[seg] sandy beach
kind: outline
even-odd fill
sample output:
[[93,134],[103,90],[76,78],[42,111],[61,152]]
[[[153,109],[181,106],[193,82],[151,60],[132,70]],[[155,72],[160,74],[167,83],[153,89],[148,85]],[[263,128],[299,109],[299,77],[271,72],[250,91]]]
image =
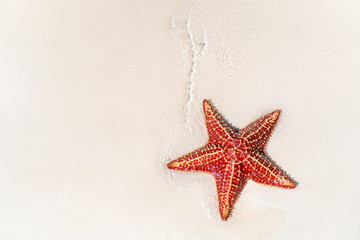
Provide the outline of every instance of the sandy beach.
[[[150,239],[179,240],[342,239],[360,239],[360,183],[358,179],[360,130],[360,3],[353,1],[214,1],[210,0],[132,1],[63,1],[55,0],[5,1],[0,4],[0,239],[8,240],[47,239],[81,240]],[[205,144],[208,138],[202,108],[202,99],[209,99],[232,125],[241,128],[261,116],[277,109],[282,109],[280,119],[267,148],[270,156],[300,184],[294,190],[265,186],[249,181],[234,206],[231,217],[225,222],[220,219],[214,179],[208,174],[169,171],[165,164]]]

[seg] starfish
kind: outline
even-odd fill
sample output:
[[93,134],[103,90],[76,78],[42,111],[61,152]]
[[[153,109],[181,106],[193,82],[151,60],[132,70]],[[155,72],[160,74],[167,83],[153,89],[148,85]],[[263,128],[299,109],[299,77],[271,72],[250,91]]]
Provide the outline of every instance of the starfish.
[[215,109],[205,98],[203,101],[203,108],[208,135],[208,140],[207,144],[199,148],[168,163],[167,168],[180,171],[198,171],[211,174],[215,178],[220,214],[222,220],[226,221],[228,218],[236,200],[245,186],[249,179],[257,183],[283,188],[292,189],[296,187],[297,183],[268,156],[266,152],[266,146],[279,118],[280,109],[263,116],[241,129],[236,128],[229,124]]

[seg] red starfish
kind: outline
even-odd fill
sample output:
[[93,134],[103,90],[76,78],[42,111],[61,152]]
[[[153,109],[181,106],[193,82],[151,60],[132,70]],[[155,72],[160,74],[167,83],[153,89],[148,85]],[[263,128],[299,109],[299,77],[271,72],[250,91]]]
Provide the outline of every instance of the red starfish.
[[231,126],[212,106],[205,98],[203,101],[203,107],[209,139],[206,145],[167,164],[168,169],[183,171],[199,171],[211,174],[215,177],[221,219],[225,221],[228,217],[235,201],[246,184],[249,179],[257,183],[291,189],[296,187],[295,181],[280,168],[266,153],[266,145],[277,122],[280,114],[280,110],[274,111],[258,119],[242,129],[238,129]]

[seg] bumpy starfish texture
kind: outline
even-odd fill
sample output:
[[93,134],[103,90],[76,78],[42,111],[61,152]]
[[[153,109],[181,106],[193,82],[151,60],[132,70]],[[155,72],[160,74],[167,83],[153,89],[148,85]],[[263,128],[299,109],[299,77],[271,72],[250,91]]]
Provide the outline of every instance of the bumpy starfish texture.
[[230,213],[236,199],[245,186],[248,180],[267,185],[291,189],[296,187],[296,182],[269,157],[266,152],[266,146],[278,120],[280,114],[280,110],[274,111],[258,119],[242,129],[238,129],[230,125],[214,108],[205,98],[203,101],[203,107],[208,135],[209,139],[206,145],[196,150],[168,163],[167,168],[182,171],[199,171],[211,174],[215,178],[221,219],[226,221]]

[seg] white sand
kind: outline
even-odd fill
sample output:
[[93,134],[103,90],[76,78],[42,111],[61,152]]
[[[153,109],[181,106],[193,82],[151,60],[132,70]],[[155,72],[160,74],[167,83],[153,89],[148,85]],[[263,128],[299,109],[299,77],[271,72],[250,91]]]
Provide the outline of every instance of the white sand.
[[[360,239],[360,183],[359,178],[360,108],[360,4],[356,1],[207,1],[203,0],[167,1],[44,1],[8,1],[0,2],[0,239],[12,240],[83,239],[192,239],[196,240],[241,239]],[[206,174],[168,172],[164,163],[204,144],[207,139],[201,104],[202,98],[209,98],[229,121],[240,128],[258,117],[276,109],[282,109],[280,120],[268,147],[271,157],[300,183],[294,191],[263,186],[249,182],[236,204],[232,215],[227,222],[222,222],[218,214],[214,180]]]

